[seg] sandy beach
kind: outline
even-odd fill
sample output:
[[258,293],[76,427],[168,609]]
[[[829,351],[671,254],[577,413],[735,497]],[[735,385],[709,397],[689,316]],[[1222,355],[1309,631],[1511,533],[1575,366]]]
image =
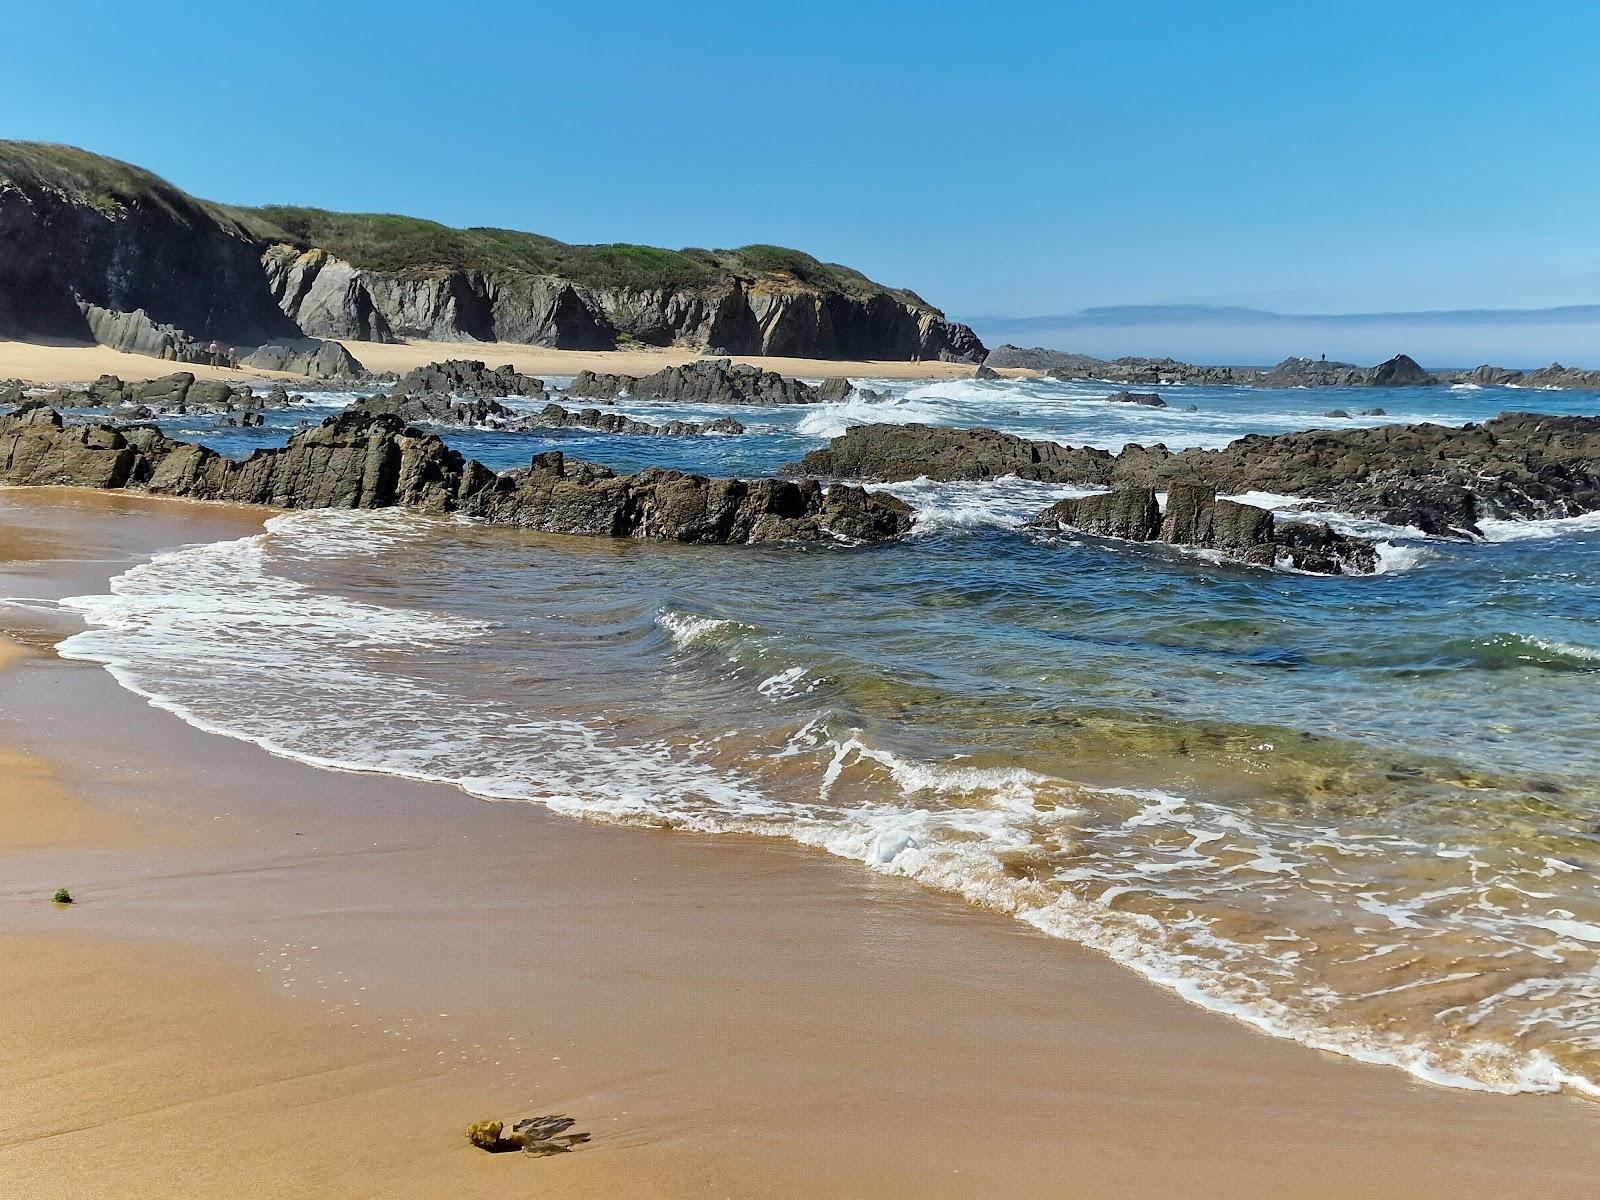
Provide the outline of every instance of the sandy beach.
[[[526,805],[482,803],[450,788],[315,770],[194,729],[123,690],[100,668],[55,657],[49,647],[78,624],[51,600],[104,588],[107,578],[162,547],[251,534],[261,511],[47,489],[0,492],[0,622],[18,647],[1,676],[0,933],[8,949],[0,1027],[0,1193],[33,1197],[124,1196],[724,1196],[1477,1197],[1584,1194],[1600,1165],[1600,1105],[1562,1098],[1493,1096],[1443,1089],[1265,1037],[1150,988],[1104,959],[1006,920],[790,844],[586,825]],[[594,1141],[573,1153],[545,1159],[479,1153],[461,1139],[468,1121],[566,1112]],[[57,907],[49,896],[64,885],[78,903]]]
[[[394,344],[348,341],[342,343],[369,371],[403,373],[419,366],[450,359],[479,359],[493,366],[509,363],[522,372],[542,376],[569,376],[584,370],[642,375],[707,356],[700,352],[680,347],[591,352],[556,350],[516,343],[444,342],[416,341]],[[138,382],[186,369],[199,377],[241,382],[264,379],[303,380],[300,376],[254,369],[232,370],[172,362],[95,345],[53,344],[0,340],[0,380],[14,379],[42,385],[88,382],[105,373]],[[939,379],[971,377],[975,369],[972,365],[942,362],[856,361],[762,357],[736,357],[735,361],[751,363],[790,376],[806,378],[854,377],[858,378]],[[1026,375],[1032,372],[1006,371],[1006,375]]]
[[[398,345],[348,341],[341,343],[369,369],[380,372],[403,372],[429,363],[454,358],[477,358],[493,366],[508,362],[521,372],[541,376],[569,376],[585,370],[641,376],[711,355],[684,347],[643,347],[612,351],[577,351],[549,349],[515,343],[501,343],[409,341]],[[753,356],[731,356],[734,362],[748,363],[792,377],[811,378],[856,377],[898,379],[942,379],[971,377],[976,369],[972,364],[937,361],[916,362],[889,360],[834,360]]]

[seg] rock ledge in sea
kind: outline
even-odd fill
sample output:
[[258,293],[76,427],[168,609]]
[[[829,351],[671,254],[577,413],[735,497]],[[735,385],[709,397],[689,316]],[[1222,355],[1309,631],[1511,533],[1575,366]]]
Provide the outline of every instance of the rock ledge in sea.
[[911,529],[912,509],[896,497],[841,485],[825,488],[814,481],[714,479],[654,468],[626,476],[555,453],[536,455],[527,467],[498,474],[392,414],[347,411],[294,435],[286,446],[257,450],[242,462],[232,462],[206,447],[171,439],[154,426],[69,425],[50,407],[31,402],[0,421],[0,483],[15,485],[68,485],[303,509],[326,508],[371,509],[401,506],[551,532],[699,543],[760,543],[786,541],[879,541],[899,537]]

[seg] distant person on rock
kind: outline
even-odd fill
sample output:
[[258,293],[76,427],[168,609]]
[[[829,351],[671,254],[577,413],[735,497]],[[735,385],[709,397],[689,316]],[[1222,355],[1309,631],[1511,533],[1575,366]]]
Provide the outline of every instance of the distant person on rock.
[[1327,360],[1326,354],[1324,352],[1321,356],[1321,361],[1325,363]]

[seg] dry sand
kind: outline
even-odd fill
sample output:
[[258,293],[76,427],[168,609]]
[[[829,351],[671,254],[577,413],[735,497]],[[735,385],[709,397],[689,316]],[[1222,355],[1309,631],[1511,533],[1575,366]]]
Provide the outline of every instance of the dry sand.
[[[143,838],[115,848],[0,849],[0,1196],[57,1197],[658,1197],[1432,1197],[1587,1196],[1600,1169],[1600,1105],[1549,1097],[1505,1098],[1449,1091],[1270,1039],[1190,1007],[1086,951],[898,881],[787,844],[591,826],[523,805],[482,803],[447,788],[313,770],[186,726],[123,691],[100,669],[37,653],[0,674],[0,741],[55,765],[57,786],[130,823]],[[98,586],[125,560],[161,545],[248,533],[257,515],[221,507],[0,491],[0,527],[30,529],[82,550],[41,562],[0,562],[0,595],[41,601],[0,610],[0,625],[39,648],[75,626],[47,600]],[[460,1140],[469,1120],[568,1111],[595,1140],[575,1153],[545,1160],[482,1154]],[[48,902],[62,884],[80,898],[68,909]]]
[[167,375],[179,370],[191,371],[196,377],[241,382],[270,378],[301,381],[301,376],[255,369],[232,370],[195,364],[179,363],[148,356],[128,353],[97,345],[0,341],[0,380],[15,379],[42,385],[89,382],[104,374],[116,375],[126,381],[141,381]]
[[[570,376],[584,370],[640,376],[709,356],[704,352],[681,347],[662,348],[646,347],[615,351],[577,351],[548,349],[517,343],[439,342],[413,341],[402,344],[384,344],[347,341],[342,344],[370,370],[400,372],[445,359],[479,359],[494,367],[508,362],[521,372],[542,376]],[[862,377],[918,380],[972,377],[974,365],[943,362],[853,361],[734,355],[733,361],[752,364],[790,376],[805,378]]]
[[[509,363],[521,372],[543,376],[570,376],[584,370],[641,375],[708,356],[701,352],[681,347],[601,351],[554,350],[517,343],[449,342],[414,341],[392,345],[345,340],[342,344],[370,371],[402,373],[416,367],[449,359],[479,359],[494,367]],[[127,381],[142,381],[186,369],[198,377],[240,382],[267,379],[305,381],[303,377],[254,369],[230,370],[167,361],[93,345],[0,341],[0,380],[16,379],[43,385],[90,382],[101,374],[113,374]],[[930,380],[972,377],[975,366],[945,362],[847,361],[733,355],[735,361],[755,364],[786,375],[804,378],[843,377]],[[1002,375],[1021,377],[1038,374],[1027,370],[1001,370]]]

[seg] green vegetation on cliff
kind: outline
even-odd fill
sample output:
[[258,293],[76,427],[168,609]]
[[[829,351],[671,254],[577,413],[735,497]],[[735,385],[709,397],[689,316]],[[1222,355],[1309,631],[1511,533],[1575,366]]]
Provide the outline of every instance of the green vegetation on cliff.
[[296,206],[235,207],[219,205],[219,210],[263,242],[282,241],[308,248],[317,247],[356,266],[374,271],[510,271],[561,276],[581,285],[602,288],[669,289],[709,286],[729,276],[753,280],[767,277],[858,297],[885,293],[902,302],[932,311],[932,307],[912,292],[884,287],[851,268],[822,262],[801,251],[762,243],[729,250],[690,248],[678,251],[626,243],[575,245],[532,233],[485,227],[457,229],[436,222],[393,214],[349,214]]

